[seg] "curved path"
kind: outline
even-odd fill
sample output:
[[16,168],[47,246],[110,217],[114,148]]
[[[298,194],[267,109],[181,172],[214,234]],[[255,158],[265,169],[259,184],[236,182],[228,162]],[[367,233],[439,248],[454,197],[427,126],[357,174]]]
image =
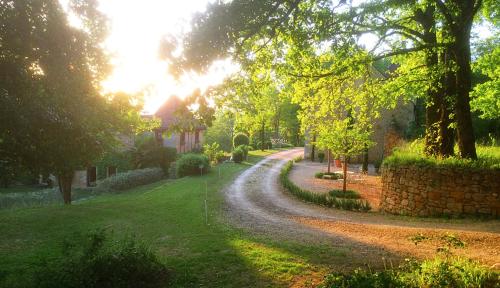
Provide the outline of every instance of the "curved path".
[[418,253],[414,253],[414,244],[408,241],[408,237],[421,233],[437,239],[445,233],[453,233],[471,244],[466,254],[471,257],[480,259],[487,263],[495,263],[500,262],[500,252],[496,245],[500,242],[500,222],[496,220],[487,221],[432,219],[413,218],[383,215],[378,213],[362,213],[345,211],[317,206],[300,201],[283,190],[279,182],[279,176],[281,169],[286,162],[303,154],[303,149],[293,149],[273,154],[248,169],[238,176],[232,184],[225,190],[226,208],[228,219],[232,224],[249,230],[255,233],[260,233],[277,238],[308,242],[326,243],[339,247],[355,247],[362,251],[392,253],[396,255],[406,255],[411,254],[424,257],[429,253],[433,254],[435,250],[432,243],[419,246]]

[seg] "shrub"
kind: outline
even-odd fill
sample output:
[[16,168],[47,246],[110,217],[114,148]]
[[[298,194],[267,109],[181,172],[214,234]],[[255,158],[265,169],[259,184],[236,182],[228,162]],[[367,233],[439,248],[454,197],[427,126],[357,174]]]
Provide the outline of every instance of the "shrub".
[[318,158],[321,164],[322,163],[323,163],[325,157],[325,153],[323,152],[319,152],[318,154]]
[[136,144],[136,147],[132,154],[133,162],[136,168],[141,168],[161,167],[167,174],[170,163],[174,162],[176,158],[177,154],[176,148],[170,147],[164,147],[160,144],[157,141],[154,137],[149,136],[138,140]]
[[329,172],[319,172],[315,173],[315,178],[322,179],[324,175],[329,175],[332,177],[329,179],[334,180],[341,179],[342,177],[342,175],[338,173],[333,172],[327,173]]
[[331,274],[325,277],[325,282],[319,286],[323,288],[332,287],[406,287],[410,288],[429,287],[496,287],[495,284],[500,276],[498,272],[490,270],[471,260],[462,258],[445,259],[437,258],[436,259],[417,262],[409,260],[398,268],[376,272],[367,271],[359,269],[350,274],[336,273]]
[[244,156],[245,152],[244,153],[243,149],[239,146],[233,150],[232,155],[232,160],[236,163],[240,163],[244,160]]
[[249,149],[250,151],[250,146],[246,145],[241,145],[236,148],[240,148],[242,150],[243,154],[243,159],[246,160],[248,155]]
[[351,190],[342,191],[342,190],[335,189],[330,191],[329,190],[329,195],[332,197],[348,199],[357,199],[361,198],[359,194],[355,191]]
[[246,134],[242,133],[238,133],[234,136],[233,141],[233,147],[238,147],[241,145],[249,145],[250,141],[248,136]]
[[44,260],[41,267],[36,272],[33,278],[33,286],[43,288],[71,287],[75,288],[86,287],[166,287],[170,277],[168,269],[162,264],[158,258],[149,248],[132,237],[128,237],[120,241],[109,241],[103,230],[89,235],[83,243],[64,243],[63,248],[63,257],[55,260]]
[[[183,177],[189,175],[200,175],[201,172],[205,173],[208,172],[210,166],[208,157],[204,155],[200,154],[186,153],[181,156],[176,162],[176,173],[177,177]],[[202,170],[199,166],[203,166]]]
[[164,171],[160,168],[147,168],[145,169],[132,170],[122,173],[120,173],[97,182],[96,191],[103,192],[109,192],[126,190],[134,187],[151,183],[161,180],[164,176]]
[[217,143],[215,142],[210,145],[211,144],[205,144],[204,147],[204,153],[208,158],[210,163],[217,163],[218,161],[218,157],[220,158],[221,153],[224,154],[222,150],[220,149],[220,145]]
[[116,167],[118,171],[123,172],[134,169],[133,156],[132,151],[112,151],[104,154],[102,158],[95,164],[97,168],[97,179],[101,180],[107,177],[106,168],[109,167]]

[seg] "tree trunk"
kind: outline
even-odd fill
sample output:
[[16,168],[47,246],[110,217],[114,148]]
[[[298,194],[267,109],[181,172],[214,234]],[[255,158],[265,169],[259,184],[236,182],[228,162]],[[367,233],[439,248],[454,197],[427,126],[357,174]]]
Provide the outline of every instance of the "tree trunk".
[[[426,115],[425,151],[426,155],[444,157],[449,156],[453,154],[453,140],[454,138],[453,131],[450,127],[451,121],[450,117],[452,109],[452,101],[448,101],[449,98],[453,98],[453,90],[444,89],[449,85],[444,76],[431,82],[438,82],[438,85],[432,85],[427,91],[427,103],[425,117]],[[434,5],[430,4],[425,7],[425,10],[416,10],[415,15],[416,20],[423,26],[423,43],[432,47],[437,47],[435,11]],[[440,64],[446,64],[444,57],[440,63],[439,53],[435,48],[431,48],[425,51],[425,61],[427,68],[431,71]],[[433,79],[435,76],[429,73],[429,79]],[[440,55],[446,57],[445,52]]]
[[265,122],[262,122],[261,129],[260,137],[261,139],[261,151],[263,151],[266,149],[264,148],[266,143],[265,144],[264,138],[265,140],[265,130],[264,132],[265,128]]
[[346,192],[347,182],[347,156],[344,156],[343,174],[343,190],[344,194]]
[[440,142],[438,154],[442,157],[448,157],[454,155],[454,129],[450,127],[453,122],[451,118],[455,105],[455,101],[457,93],[456,81],[456,77],[453,71],[450,59],[451,56],[450,51],[447,47],[446,51],[442,55],[442,63],[446,68],[445,74],[441,80],[441,82],[444,87],[441,99],[439,110],[439,136]]
[[64,204],[71,204],[72,199],[71,198],[72,187],[73,173],[64,173],[66,174],[59,175],[58,178],[59,190],[62,195],[64,202]]
[[470,31],[472,23],[472,19],[471,21],[462,25],[464,32],[461,28],[455,33],[456,41],[454,47],[454,55],[456,58],[457,66],[456,78],[457,94],[455,106],[457,128],[458,144],[461,158],[477,159],[475,144],[475,138],[473,130],[470,103],[470,97],[469,93],[471,89],[471,82],[472,74],[470,64],[471,53],[470,50]]
[[316,140],[316,136],[314,133],[313,138],[313,139],[312,143],[313,141],[311,152],[311,157],[310,157],[312,162],[316,161],[315,160],[315,144],[314,144]]
[[363,159],[362,168],[362,172],[368,172],[368,146],[369,145],[365,144],[365,148],[363,152]]
[[329,149],[328,148],[327,153],[328,153],[327,158],[328,163],[327,168],[328,166],[327,170],[327,173],[331,173],[331,154]]

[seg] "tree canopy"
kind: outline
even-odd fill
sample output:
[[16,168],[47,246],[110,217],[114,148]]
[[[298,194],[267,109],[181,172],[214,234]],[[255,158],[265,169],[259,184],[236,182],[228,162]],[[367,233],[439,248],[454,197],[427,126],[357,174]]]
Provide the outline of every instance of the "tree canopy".
[[[266,70],[287,87],[306,78],[317,80],[323,78],[350,79],[359,65],[373,66],[379,60],[388,59],[397,66],[383,83],[372,83],[371,88],[375,93],[384,95],[388,101],[394,101],[395,97],[420,98],[425,100],[426,114],[426,154],[444,157],[453,155],[454,139],[458,139],[459,155],[466,158],[476,158],[474,131],[472,125],[470,93],[472,88],[471,49],[471,32],[474,21],[488,21],[497,27],[498,7],[493,1],[472,0],[466,1],[416,0],[404,1],[382,0],[365,1],[356,4],[352,1],[292,0],[258,1],[234,1],[212,3],[205,13],[198,15],[193,22],[193,30],[179,45],[184,51],[181,57],[175,59],[180,70],[190,70],[205,71],[214,60],[229,57],[241,64],[244,70],[253,72]],[[375,35],[377,40],[369,51],[358,46],[358,37],[367,34]],[[312,96],[307,93],[297,93],[302,95],[301,102]],[[334,57],[328,56],[328,52],[334,53]],[[483,91],[477,93],[488,95]]]

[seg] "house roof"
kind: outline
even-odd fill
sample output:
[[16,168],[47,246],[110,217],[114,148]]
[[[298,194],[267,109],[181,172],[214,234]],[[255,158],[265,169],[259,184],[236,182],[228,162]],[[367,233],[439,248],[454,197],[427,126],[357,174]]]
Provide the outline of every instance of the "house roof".
[[[178,123],[179,121],[178,111],[186,106],[186,103],[175,95],[172,95],[165,101],[155,113],[154,116],[161,119],[161,128],[166,129],[170,126]],[[201,125],[196,129],[204,129],[205,127]]]

